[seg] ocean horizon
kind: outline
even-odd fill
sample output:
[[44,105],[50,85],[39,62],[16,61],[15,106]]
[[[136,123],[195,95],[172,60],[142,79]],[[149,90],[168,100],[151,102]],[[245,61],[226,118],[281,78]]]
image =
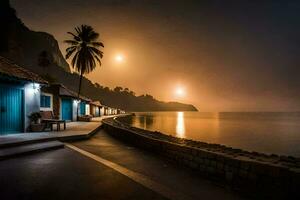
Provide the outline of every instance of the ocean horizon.
[[153,131],[158,131],[164,134],[182,138],[190,139],[209,143],[226,145],[227,147],[237,148],[249,151],[254,151],[269,154],[275,154],[300,157],[300,112],[136,112],[129,120],[129,124],[135,127]]

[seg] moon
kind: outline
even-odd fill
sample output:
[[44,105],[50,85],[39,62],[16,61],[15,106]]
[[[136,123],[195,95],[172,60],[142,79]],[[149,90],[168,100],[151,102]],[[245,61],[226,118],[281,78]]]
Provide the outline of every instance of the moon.
[[124,56],[121,54],[117,54],[115,57],[115,61],[119,63],[123,62],[124,60]]
[[177,97],[181,97],[185,96],[185,92],[184,88],[180,87],[177,87],[175,91],[175,93]]

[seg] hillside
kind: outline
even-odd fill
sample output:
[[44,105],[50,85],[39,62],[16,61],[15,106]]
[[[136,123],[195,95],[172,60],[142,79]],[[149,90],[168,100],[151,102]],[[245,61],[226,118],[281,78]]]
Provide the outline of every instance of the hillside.
[[[2,0],[0,4],[0,20],[3,31],[0,31],[0,55],[6,57],[23,66],[39,74],[50,82],[55,82],[60,83],[77,92],[77,87],[79,80],[78,74],[70,72],[69,66],[59,49],[58,43],[53,36],[47,33],[33,31],[26,27],[21,20],[17,18],[15,10],[9,6],[9,0]],[[109,106],[116,107],[129,111],[196,111],[197,109],[192,105],[185,104],[174,102],[166,102],[158,101],[150,95],[146,95],[136,96],[133,92],[128,89],[122,89],[120,86],[113,89],[99,85],[98,83],[94,84],[85,77],[82,84],[82,94],[94,100],[99,100],[104,104]],[[39,55],[44,50],[49,56],[50,65],[46,66],[40,66],[38,61]]]
[[70,71],[69,66],[59,49],[58,43],[53,36],[47,33],[31,31],[25,26],[21,20],[16,17],[15,10],[9,7],[9,0],[2,0],[0,9],[1,31],[1,55],[13,60],[18,63],[31,68],[40,72],[42,71],[35,67],[38,64],[37,59],[38,55],[43,51],[51,53],[52,64],[54,68],[59,66],[68,72]]

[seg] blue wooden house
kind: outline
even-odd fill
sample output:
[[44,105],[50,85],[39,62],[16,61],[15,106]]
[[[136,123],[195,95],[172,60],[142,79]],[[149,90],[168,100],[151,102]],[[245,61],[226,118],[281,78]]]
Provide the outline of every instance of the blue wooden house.
[[103,106],[103,111],[104,115],[109,115],[109,107],[107,106]]
[[103,105],[101,105],[100,111],[100,115],[103,116],[105,115],[105,106]]
[[40,86],[48,84],[46,81],[36,74],[28,70],[23,68],[11,61],[5,58],[0,56],[0,135],[5,134],[10,134],[15,133],[26,132],[26,131],[30,124],[30,121],[28,117],[32,112],[39,112],[40,108]]
[[101,113],[101,110],[102,106],[100,102],[101,101],[92,101],[94,102],[90,102],[90,114],[94,117],[99,117],[103,115],[103,113]]
[[40,97],[41,105],[41,111],[53,111],[54,116],[57,118],[69,121],[76,121],[77,119],[77,107],[78,109],[78,115],[80,116],[85,115],[89,115],[90,111],[90,107],[89,102],[91,102],[92,101],[88,98],[81,95],[79,96],[79,100],[77,93],[69,89],[65,86],[61,84],[52,84],[48,86],[42,87],[41,98]]

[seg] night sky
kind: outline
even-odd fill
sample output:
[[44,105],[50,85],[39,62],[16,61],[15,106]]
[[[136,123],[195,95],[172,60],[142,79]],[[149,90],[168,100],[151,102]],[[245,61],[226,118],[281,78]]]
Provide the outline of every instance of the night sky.
[[[101,40],[105,43],[103,65],[87,76],[93,81],[109,87],[121,86],[130,88],[138,94],[148,93],[159,99],[167,101],[174,100],[194,104],[201,111],[300,111],[300,1],[252,0],[221,0],[217,1],[211,0],[204,1],[196,0],[94,0],[12,0],[12,5],[17,10],[17,14],[29,28],[38,31],[43,31],[53,34],[59,42],[60,47],[64,55],[66,46],[62,42],[68,38],[67,31],[72,31],[75,26],[83,24],[92,25],[100,34]],[[182,87],[187,95],[178,98],[174,93],[177,87]],[[118,63],[114,60],[115,54],[122,54],[125,58],[124,63]]]

